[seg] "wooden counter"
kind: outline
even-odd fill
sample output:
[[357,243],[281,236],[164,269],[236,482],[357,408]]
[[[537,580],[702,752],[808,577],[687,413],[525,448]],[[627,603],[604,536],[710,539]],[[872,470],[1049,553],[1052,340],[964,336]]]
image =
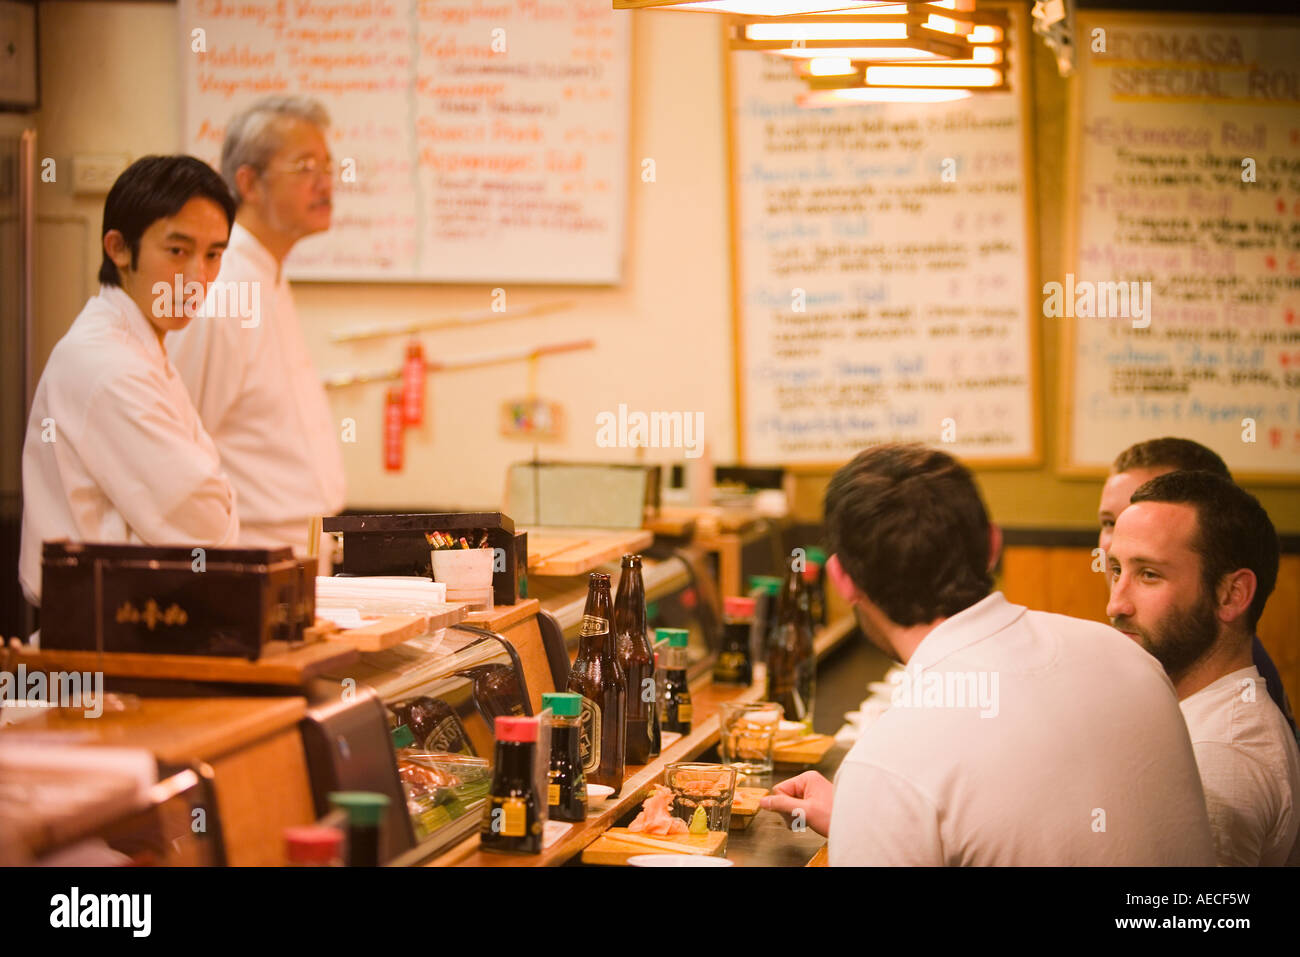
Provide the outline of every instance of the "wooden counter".
[[239,698],[141,699],[137,711],[106,712],[98,718],[67,717],[54,709],[0,731],[27,739],[44,734],[65,741],[73,733],[78,744],[140,748],[150,751],[160,763],[181,766],[201,761],[211,765],[228,861],[231,865],[283,865],[283,827],[311,823],[315,818],[307,768],[298,727],[307,707],[304,698]]
[[[500,853],[483,850],[476,835],[469,838],[429,862],[426,866],[489,866],[534,867],[559,865],[580,854],[584,848],[640,804],[652,783],[660,782],[665,768],[669,763],[691,760],[715,745],[719,737],[718,708],[724,702],[761,700],[764,690],[760,685],[743,688],[714,686],[707,676],[691,685],[695,720],[691,734],[675,741],[647,766],[628,766],[623,786],[618,795],[607,800],[593,810],[585,822],[576,823],[555,843],[538,855]],[[848,637],[854,626],[853,618],[847,616],[818,631],[814,644],[819,660]]]
[[691,687],[695,717],[692,733],[677,740],[646,766],[629,766],[620,794],[606,800],[583,823],[576,823],[555,843],[538,855],[496,853],[482,849],[477,836],[472,837],[430,862],[428,866],[483,866],[534,867],[558,865],[577,855],[601,834],[641,803],[651,784],[660,781],[665,767],[672,762],[691,760],[717,743],[719,735],[718,706],[725,701],[755,701],[761,698],[762,688],[715,688],[707,678]]

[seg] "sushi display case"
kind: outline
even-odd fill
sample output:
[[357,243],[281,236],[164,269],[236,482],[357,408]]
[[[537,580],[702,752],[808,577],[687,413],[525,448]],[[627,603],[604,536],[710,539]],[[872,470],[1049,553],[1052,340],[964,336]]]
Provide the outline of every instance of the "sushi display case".
[[413,845],[387,862],[399,865],[420,864],[479,828],[490,783],[495,719],[504,716],[530,716],[532,712],[523,669],[516,649],[500,634],[463,623],[380,652],[364,654],[359,661],[336,670],[330,677],[344,686],[373,691],[384,708],[403,796],[411,826]]

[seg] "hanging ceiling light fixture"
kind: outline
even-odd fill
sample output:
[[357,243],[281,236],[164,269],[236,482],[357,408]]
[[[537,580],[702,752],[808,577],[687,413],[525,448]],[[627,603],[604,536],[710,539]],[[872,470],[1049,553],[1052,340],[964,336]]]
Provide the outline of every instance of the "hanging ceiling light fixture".
[[804,15],[831,12],[856,12],[880,6],[894,5],[887,2],[871,0],[785,0],[613,0],[613,10],[642,10],[647,9],[719,13],[759,17],[778,17]]
[[914,103],[951,101],[969,97],[974,92],[1007,90],[1007,73],[1003,66],[1007,51],[1007,20],[1002,14],[981,11],[967,14],[977,19],[966,38],[971,45],[971,54],[963,59],[939,61],[927,60],[880,62],[875,60],[837,57],[819,57],[808,60],[799,70],[810,89],[798,102],[801,106],[820,107],[849,103],[908,102]]
[[975,24],[936,15],[931,4],[889,4],[884,13],[864,11],[853,15],[834,13],[799,19],[740,18],[732,22],[732,50],[759,50],[791,58],[803,59],[826,56],[879,61],[942,60],[962,59],[971,56],[971,46],[965,37]]

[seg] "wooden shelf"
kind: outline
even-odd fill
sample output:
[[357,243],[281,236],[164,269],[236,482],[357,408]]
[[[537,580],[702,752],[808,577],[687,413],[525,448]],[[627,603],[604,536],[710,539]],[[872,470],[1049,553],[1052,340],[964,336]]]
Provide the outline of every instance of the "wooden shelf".
[[530,575],[553,576],[571,576],[587,573],[630,552],[639,552],[653,544],[654,533],[647,529],[575,529],[552,527],[532,527],[524,529],[528,534],[528,571]]
[[67,741],[69,734],[75,734],[74,743],[146,749],[165,763],[186,764],[195,760],[212,761],[242,745],[295,726],[305,713],[306,700],[299,697],[273,698],[142,698],[134,711],[107,712],[95,719],[63,714],[63,709],[46,709],[40,714],[0,732],[26,736],[48,733],[52,741]]
[[490,611],[479,611],[469,612],[464,619],[466,623],[491,631],[500,633],[514,625],[536,615],[540,607],[540,602],[536,599],[523,599],[512,605],[497,606]]
[[232,657],[59,650],[23,650],[13,655],[13,665],[24,664],[28,670],[97,671],[109,677],[268,685],[297,687],[323,672],[355,661],[359,655],[356,649],[342,642],[318,641],[301,647],[265,654],[256,661]]

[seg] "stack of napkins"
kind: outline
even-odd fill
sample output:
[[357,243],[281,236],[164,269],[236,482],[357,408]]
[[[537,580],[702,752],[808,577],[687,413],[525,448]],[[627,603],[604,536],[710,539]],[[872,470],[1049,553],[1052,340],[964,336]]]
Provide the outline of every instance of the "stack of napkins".
[[443,609],[447,602],[446,586],[425,577],[316,577],[316,611],[318,616],[332,621],[341,628],[360,627],[366,620],[392,614],[431,615]]

